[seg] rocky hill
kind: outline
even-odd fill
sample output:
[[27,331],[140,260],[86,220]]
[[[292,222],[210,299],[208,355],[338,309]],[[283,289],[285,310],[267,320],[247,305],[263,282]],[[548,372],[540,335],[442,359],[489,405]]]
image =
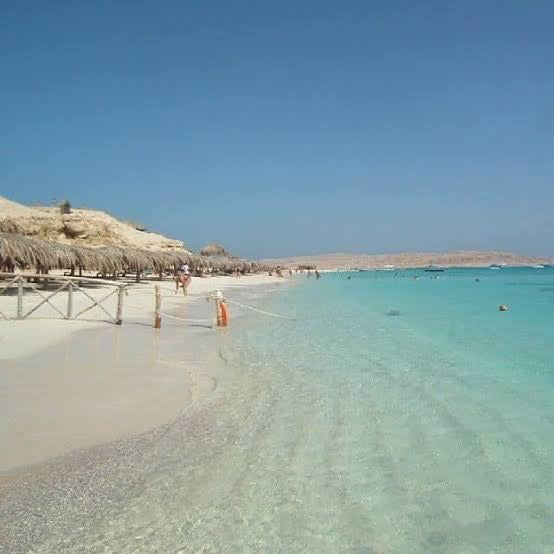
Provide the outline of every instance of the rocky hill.
[[161,251],[182,250],[184,246],[182,241],[169,238],[159,234],[139,230],[131,224],[123,222],[104,212],[86,209],[70,209],[69,213],[62,213],[62,209],[55,207],[29,207],[0,197],[0,229],[9,232],[17,232],[24,235],[54,240],[67,244],[74,244],[86,246],[107,246],[111,245]]

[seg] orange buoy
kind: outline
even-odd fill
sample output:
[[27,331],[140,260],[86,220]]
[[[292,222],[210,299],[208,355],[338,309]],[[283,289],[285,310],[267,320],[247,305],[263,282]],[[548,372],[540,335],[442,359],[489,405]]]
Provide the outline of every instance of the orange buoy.
[[219,306],[218,321],[218,326],[228,326],[229,318],[228,308],[224,300],[222,300],[218,302]]

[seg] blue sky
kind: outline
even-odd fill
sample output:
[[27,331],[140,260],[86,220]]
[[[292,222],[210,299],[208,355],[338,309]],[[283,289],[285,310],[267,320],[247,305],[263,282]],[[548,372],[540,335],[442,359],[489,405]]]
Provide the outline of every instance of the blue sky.
[[372,252],[490,248],[554,255],[554,3],[549,1],[287,1],[101,1],[3,2],[0,24],[0,194],[23,203],[67,198],[75,205],[99,208],[184,240],[192,248],[217,239],[238,255],[257,257],[339,251]]

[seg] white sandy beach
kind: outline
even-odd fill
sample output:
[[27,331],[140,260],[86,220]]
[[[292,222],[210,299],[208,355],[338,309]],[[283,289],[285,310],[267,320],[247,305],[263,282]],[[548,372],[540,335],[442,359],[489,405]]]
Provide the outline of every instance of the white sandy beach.
[[[214,304],[202,301],[215,289],[221,290],[230,298],[237,297],[246,287],[261,290],[284,283],[285,279],[263,275],[254,275],[240,278],[228,277],[194,278],[187,297],[172,292],[174,285],[168,278],[162,282],[162,311],[179,317],[196,319],[207,324],[194,325],[163,317],[161,332],[152,329],[154,309],[154,287],[159,281],[145,281],[138,285],[130,285],[125,301],[122,327],[106,323],[104,314],[96,308],[89,312],[85,321],[63,321],[47,304],[38,310],[34,319],[19,321],[0,321],[0,441],[3,447],[0,456],[0,472],[38,462],[69,451],[143,432],[175,418],[187,405],[217,387],[217,364],[214,341],[222,336],[221,330],[209,327],[209,320],[214,318]],[[0,296],[0,311],[12,313],[15,303],[15,297]],[[83,295],[75,294],[75,313],[89,302]],[[96,298],[106,295],[105,286],[86,291]],[[31,307],[40,300],[37,296],[25,295],[25,305]],[[54,300],[62,311],[67,296],[59,295]],[[231,307],[231,322],[238,314]],[[115,309],[115,298],[110,309]]]

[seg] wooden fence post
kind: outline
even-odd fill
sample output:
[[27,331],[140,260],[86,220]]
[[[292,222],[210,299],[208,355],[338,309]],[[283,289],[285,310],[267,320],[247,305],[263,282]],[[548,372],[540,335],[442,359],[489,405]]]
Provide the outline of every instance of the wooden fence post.
[[23,284],[23,279],[21,276],[18,281],[18,290],[17,311],[17,319],[20,320],[23,318],[23,291],[24,293]]
[[154,328],[159,329],[161,328],[161,291],[159,285],[155,285],[155,315]]
[[125,291],[125,285],[119,285],[118,300],[116,318],[116,324],[121,326],[122,322],[122,318],[123,306]]
[[216,322],[217,326],[221,326],[221,320],[220,305],[220,301],[216,296],[215,300],[216,318]]
[[68,287],[68,299],[67,310],[67,314],[66,318],[69,320],[72,319],[73,311],[73,284],[71,280],[69,280]]

